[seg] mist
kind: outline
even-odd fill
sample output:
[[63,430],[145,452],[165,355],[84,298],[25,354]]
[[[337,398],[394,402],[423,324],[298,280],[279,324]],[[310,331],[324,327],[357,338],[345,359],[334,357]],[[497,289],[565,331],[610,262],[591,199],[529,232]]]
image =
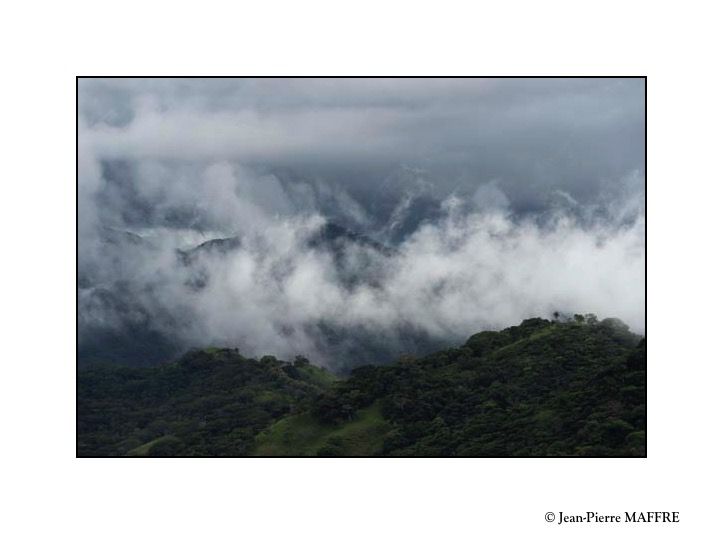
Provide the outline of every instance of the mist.
[[403,353],[418,354],[440,344],[461,344],[471,333],[517,324],[526,317],[581,313],[620,318],[641,334],[645,325],[644,87],[640,79],[363,79],[115,80],[80,80],[78,152],[79,324],[81,347],[99,335],[131,333],[141,328],[169,342],[177,353],[190,347],[233,346],[246,355],[306,356],[335,370],[370,362],[386,362]]

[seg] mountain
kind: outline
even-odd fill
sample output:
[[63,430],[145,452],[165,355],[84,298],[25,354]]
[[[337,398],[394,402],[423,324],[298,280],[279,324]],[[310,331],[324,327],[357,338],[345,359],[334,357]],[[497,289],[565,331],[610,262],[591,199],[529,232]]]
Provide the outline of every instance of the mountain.
[[[78,361],[82,366],[100,363],[111,363],[136,367],[157,365],[178,358],[183,351],[177,345],[182,342],[188,323],[187,310],[167,306],[167,292],[162,290],[162,276],[154,273],[138,273],[133,261],[146,261],[166,257],[156,244],[133,233],[104,227],[99,249],[101,257],[113,271],[103,273],[91,267],[80,272],[78,284],[79,318],[80,337],[78,351]],[[426,353],[448,344],[410,325],[382,335],[360,330],[350,330],[329,320],[319,320],[301,328],[317,349],[329,357],[348,359],[339,366],[348,370],[360,363],[388,362],[401,353]],[[387,260],[396,253],[393,249],[363,234],[352,231],[331,221],[304,236],[300,247],[307,253],[316,253],[324,256],[331,262],[333,273],[343,288],[349,291],[361,286],[378,287],[387,269]],[[178,249],[171,253],[173,275],[180,276],[177,293],[188,298],[212,285],[213,271],[232,261],[230,257],[243,249],[253,249],[254,238],[235,236],[211,239],[187,249]],[[276,277],[271,273],[266,277],[269,281],[282,279],[284,270],[280,268]]]
[[77,361],[80,367],[105,363],[136,366],[152,366],[177,357],[183,352],[171,335],[159,330],[160,322],[167,327],[173,324],[172,314],[155,309],[151,311],[138,300],[138,293],[124,282],[102,285],[79,289],[78,294],[79,300],[85,309],[85,318],[91,318],[93,313],[101,313],[103,317],[103,325],[91,321],[80,325],[81,338],[78,343]]
[[565,322],[534,318],[501,331],[487,331],[471,336],[463,346],[440,351],[421,358],[403,357],[391,365],[358,367],[342,379],[300,357],[288,363],[269,356],[256,360],[243,357],[236,350],[216,349],[189,352],[178,361],[154,368],[98,366],[80,371],[78,379],[78,456],[186,455],[431,456],[644,456],[646,436],[646,343],[615,318],[599,321],[593,316],[578,316]]
[[350,230],[332,222],[327,222],[311,235],[306,245],[312,249],[324,249],[329,250],[337,254],[343,254],[349,246],[357,246],[369,248],[379,253],[387,255],[391,255],[394,251],[385,245],[373,240],[367,236]]
[[204,242],[188,250],[177,250],[178,257],[183,264],[190,264],[210,254],[217,254],[221,255],[232,252],[238,249],[242,246],[242,240],[238,235],[233,237],[212,239]]

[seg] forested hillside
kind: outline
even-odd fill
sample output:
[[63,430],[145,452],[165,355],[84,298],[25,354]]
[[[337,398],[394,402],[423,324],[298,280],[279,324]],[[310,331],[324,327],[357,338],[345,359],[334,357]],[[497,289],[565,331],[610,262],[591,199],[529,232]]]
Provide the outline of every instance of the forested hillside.
[[616,319],[597,320],[593,315],[562,321],[535,318],[501,331],[487,331],[471,336],[464,346],[440,351],[422,358],[403,357],[391,365],[359,367],[343,380],[299,357],[288,363],[269,357],[248,360],[234,350],[216,349],[189,352],[178,362],[151,368],[92,367],[80,371],[78,381],[78,454],[82,456],[242,456],[247,455],[376,456],[644,456],[646,452],[646,342]]

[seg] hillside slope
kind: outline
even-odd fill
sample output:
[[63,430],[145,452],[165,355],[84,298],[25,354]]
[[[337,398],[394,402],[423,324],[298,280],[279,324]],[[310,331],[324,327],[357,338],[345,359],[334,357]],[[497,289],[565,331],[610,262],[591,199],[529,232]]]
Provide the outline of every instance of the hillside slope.
[[175,364],[150,369],[98,368],[80,372],[78,395],[78,450],[80,455],[313,455],[325,456],[362,455],[417,456],[643,456],[646,452],[646,369],[645,340],[631,333],[620,321],[579,316],[567,322],[532,319],[499,332],[487,331],[472,336],[463,347],[443,350],[420,359],[405,357],[388,366],[365,366],[355,370],[343,381],[301,359],[292,364],[266,357],[257,362],[228,350],[194,351]]
[[245,358],[232,349],[209,349],[189,352],[177,362],[154,368],[131,368],[106,365],[80,370],[78,380],[78,455],[85,456],[246,455],[254,445],[255,436],[275,420],[306,407],[336,380],[335,376],[323,369],[311,365],[302,357],[289,364],[268,356],[258,360]]
[[316,401],[313,412],[320,421],[341,426],[365,406],[380,401],[383,418],[394,427],[384,438],[381,454],[403,456],[568,456],[581,455],[604,456],[641,456],[645,454],[646,387],[645,360],[645,341],[632,334],[619,321],[607,320],[600,323],[591,318],[589,322],[581,320],[561,324],[534,318],[500,332],[485,332],[472,336],[464,347],[442,351],[420,359],[406,358],[391,366],[367,366],[355,370],[350,378]]

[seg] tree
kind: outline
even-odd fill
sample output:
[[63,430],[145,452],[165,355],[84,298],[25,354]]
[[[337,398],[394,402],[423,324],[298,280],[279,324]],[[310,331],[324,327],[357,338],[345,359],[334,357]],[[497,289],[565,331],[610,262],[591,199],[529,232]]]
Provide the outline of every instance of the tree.
[[643,338],[634,350],[628,355],[626,363],[628,369],[635,371],[640,370],[647,370],[646,345],[646,340]]
[[305,367],[309,365],[310,363],[308,359],[303,356],[297,355],[299,356],[295,356],[294,366],[298,368]]

